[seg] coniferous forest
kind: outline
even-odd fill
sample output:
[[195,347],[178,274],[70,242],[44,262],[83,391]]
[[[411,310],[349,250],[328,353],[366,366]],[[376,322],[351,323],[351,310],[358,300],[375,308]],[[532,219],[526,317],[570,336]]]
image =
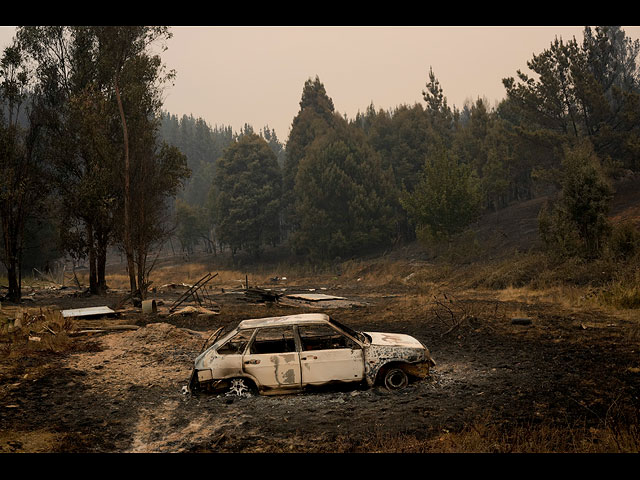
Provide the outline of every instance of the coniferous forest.
[[[256,135],[250,125],[237,134],[220,127],[211,128],[201,118],[164,116],[161,135],[187,155],[192,174],[178,200],[177,228],[184,249],[192,249],[197,242],[212,248],[261,253],[261,247],[279,243],[315,261],[329,261],[378,250],[413,240],[446,241],[464,232],[480,216],[552,191],[559,194],[540,214],[541,236],[547,246],[559,254],[592,258],[601,255],[611,231],[606,219],[613,180],[638,171],[638,136],[640,132],[638,45],[616,27],[586,27],[583,41],[551,39],[549,48],[526,62],[531,72],[515,72],[513,77],[502,79],[507,97],[494,107],[481,98],[460,108],[447,104],[446,85],[441,85],[432,69],[425,81],[422,103],[378,110],[373,104],[351,120],[339,113],[320,78],[310,78],[303,86],[299,110],[292,122],[289,137],[282,143],[267,126]],[[239,157],[236,148],[247,153]]]
[[268,247],[284,247],[295,257],[319,264],[377,252],[414,241],[430,244],[446,243],[465,233],[482,216],[550,192],[554,194],[538,216],[540,237],[549,253],[559,257],[597,258],[607,251],[635,251],[639,231],[632,224],[615,229],[607,219],[615,180],[640,170],[640,71],[636,62],[640,46],[619,27],[585,27],[583,40],[550,39],[548,48],[526,60],[529,70],[502,80],[506,98],[493,107],[481,98],[460,107],[448,104],[446,90],[432,69],[424,83],[423,102],[381,109],[372,104],[352,118],[342,115],[330,96],[331,87],[312,75],[302,86],[298,112],[292,120],[288,138],[282,140],[267,124],[258,130],[247,124],[238,132],[193,116],[179,117],[163,110],[160,89],[174,74],[163,70],[161,55],[149,53],[150,42],[171,38],[167,27],[19,27],[16,44],[3,51],[0,94],[4,107],[1,128],[2,195],[0,202],[3,241],[2,260],[8,274],[10,297],[19,299],[20,271],[66,256],[89,263],[92,292],[103,289],[106,255],[115,246],[126,256],[132,290],[143,288],[148,280],[148,258],[170,238],[177,239],[182,252],[241,253],[260,260]]

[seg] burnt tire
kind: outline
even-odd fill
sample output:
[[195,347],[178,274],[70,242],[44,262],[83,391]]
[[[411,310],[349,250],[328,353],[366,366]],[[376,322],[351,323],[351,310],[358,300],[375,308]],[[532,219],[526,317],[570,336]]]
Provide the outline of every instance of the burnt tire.
[[406,387],[409,383],[409,378],[406,372],[402,368],[398,367],[391,367],[384,370],[382,377],[382,383],[387,389],[392,391],[401,389]]

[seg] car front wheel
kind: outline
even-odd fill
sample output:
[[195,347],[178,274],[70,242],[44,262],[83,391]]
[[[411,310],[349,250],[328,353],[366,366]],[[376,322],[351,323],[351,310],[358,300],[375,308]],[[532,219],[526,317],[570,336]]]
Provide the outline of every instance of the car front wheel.
[[385,387],[389,390],[396,390],[401,389],[407,386],[409,382],[408,374],[401,368],[393,367],[388,369],[384,372],[383,379],[383,383]]
[[231,380],[229,388],[226,394],[228,396],[247,397],[251,397],[254,393],[252,386],[246,379],[242,378],[235,378]]

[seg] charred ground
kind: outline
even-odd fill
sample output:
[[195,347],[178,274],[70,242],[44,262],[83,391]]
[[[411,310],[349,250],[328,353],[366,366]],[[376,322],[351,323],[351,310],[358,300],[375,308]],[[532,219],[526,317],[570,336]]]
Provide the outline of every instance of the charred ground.
[[[357,303],[338,308],[248,303],[235,294],[218,293],[219,315],[167,316],[166,308],[179,293],[157,291],[154,297],[165,302],[156,315],[132,310],[112,319],[82,320],[84,325],[138,325],[138,329],[72,337],[61,351],[37,349],[28,341],[15,339],[11,344],[5,343],[0,363],[2,386],[0,393],[0,452],[274,452],[467,451],[638,451],[637,414],[639,403],[638,322],[633,317],[587,306],[581,309],[564,307],[560,304],[503,299],[496,292],[456,291],[442,285],[426,290],[406,280],[374,286],[354,278],[314,278],[314,284],[296,284],[296,288],[323,288]],[[240,319],[289,314],[320,309],[358,330],[403,332],[414,336],[427,345],[437,363],[429,378],[398,392],[357,387],[327,389],[291,395],[236,398],[220,395],[183,393],[194,360],[209,334],[219,326],[233,327]],[[32,306],[72,308],[84,305],[115,304],[122,295],[120,291],[98,298],[51,290],[37,293]],[[513,317],[529,317],[530,325],[512,324]]]

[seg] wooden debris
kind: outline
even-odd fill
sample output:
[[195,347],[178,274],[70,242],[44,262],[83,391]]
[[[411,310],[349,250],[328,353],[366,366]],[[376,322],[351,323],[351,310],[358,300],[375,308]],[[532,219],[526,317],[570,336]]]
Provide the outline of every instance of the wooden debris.
[[247,288],[244,292],[244,300],[247,301],[260,303],[267,302],[277,302],[284,294],[267,290],[257,287]]
[[92,334],[113,332],[120,331],[129,331],[138,330],[140,327],[136,325],[115,325],[113,326],[85,327],[81,330],[77,330],[70,333],[69,335],[72,336],[87,335]]
[[470,324],[477,320],[476,313],[471,310],[470,306],[454,298],[453,296],[442,293],[442,299],[435,295],[434,296],[432,311],[438,320],[444,324],[448,328],[441,336],[447,335],[461,327],[463,323]]

